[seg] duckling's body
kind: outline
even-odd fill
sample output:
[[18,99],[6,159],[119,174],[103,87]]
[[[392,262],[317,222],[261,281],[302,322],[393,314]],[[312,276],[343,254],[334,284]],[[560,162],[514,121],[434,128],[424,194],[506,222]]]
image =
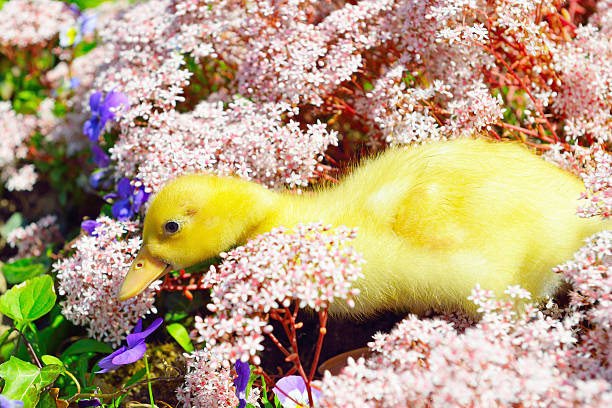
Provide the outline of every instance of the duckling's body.
[[[578,179],[541,159],[516,144],[463,139],[387,151],[358,167],[337,186],[301,195],[272,192],[256,184],[239,179],[196,174],[181,177],[169,183],[155,197],[145,221],[143,260],[184,267],[216,255],[220,252],[278,226],[292,227],[300,223],[321,221],[326,224],[358,227],[358,232],[353,244],[366,260],[363,269],[364,277],[355,284],[361,291],[352,310],[342,303],[332,305],[331,312],[359,316],[389,310],[423,313],[429,310],[474,312],[474,306],[467,298],[477,283],[501,296],[508,285],[520,285],[537,297],[553,295],[562,282],[552,271],[553,267],[570,258],[581,245],[584,238],[607,227],[601,220],[578,218],[576,209],[583,186]],[[134,295],[147,286],[149,282],[135,292],[128,276],[119,297],[124,299]],[[168,234],[163,228],[171,219],[181,226],[177,233]],[[133,265],[130,276],[141,273]]]

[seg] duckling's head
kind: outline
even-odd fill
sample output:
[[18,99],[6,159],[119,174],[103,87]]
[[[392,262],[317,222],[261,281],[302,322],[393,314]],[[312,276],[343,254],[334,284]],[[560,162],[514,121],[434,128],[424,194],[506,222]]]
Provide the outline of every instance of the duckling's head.
[[150,284],[172,269],[184,268],[215,256],[236,244],[251,226],[254,214],[251,207],[259,193],[258,186],[240,179],[200,174],[193,174],[180,177],[168,183],[154,196],[145,218],[143,233],[143,245],[138,255],[132,264],[119,292],[118,299],[122,301],[137,295]]

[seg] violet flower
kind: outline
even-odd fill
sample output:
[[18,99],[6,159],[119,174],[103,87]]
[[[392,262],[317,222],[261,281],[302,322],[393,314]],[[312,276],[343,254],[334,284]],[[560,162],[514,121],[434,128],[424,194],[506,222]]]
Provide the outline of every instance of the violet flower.
[[88,35],[94,32],[97,24],[97,14],[92,14],[90,15],[84,14],[79,10],[78,12],[73,9],[70,10],[79,16],[78,17],[75,25],[62,28],[59,33],[59,42],[60,46],[65,48],[71,46],[76,46],[82,41],[84,36]]
[[135,362],[144,356],[146,351],[146,346],[145,339],[162,324],[164,318],[158,318],[144,331],[142,331],[142,319],[139,319],[132,333],[127,336],[127,346],[123,346],[108,356],[102,359],[98,364],[101,369],[95,373],[105,373],[116,369],[121,365],[129,364]]
[[109,171],[102,169],[95,170],[90,176],[89,179],[90,186],[95,189],[101,188],[106,190],[110,188],[112,181],[109,176]]
[[[119,199],[112,205],[112,213],[115,218],[120,221],[126,221],[139,211],[141,207],[148,199],[150,195],[142,184],[137,182],[133,184],[127,177],[123,177],[119,182],[117,186],[117,193],[112,193],[105,196],[104,199]],[[138,187],[134,186],[138,183]]]
[[95,144],[91,144],[91,150],[93,154],[93,160],[97,167],[102,168],[108,167],[110,163],[110,159],[109,157],[99,146]]
[[244,362],[238,359],[235,364],[235,369],[237,373],[237,377],[233,380],[236,392],[236,395],[239,399],[239,404],[238,408],[245,408],[246,404],[246,391],[250,377],[250,367],[248,362]]
[[81,408],[94,407],[98,406],[102,406],[102,405],[99,400],[100,399],[94,398],[92,399],[87,399],[79,400],[78,403],[78,407]]
[[99,235],[95,231],[96,228],[102,225],[102,224],[93,220],[86,220],[81,223],[81,229],[86,232],[89,236],[95,236]]
[[[272,390],[279,400],[284,408],[308,407],[309,403],[308,394],[305,383],[301,376],[293,375],[282,378],[276,382],[276,386]],[[321,395],[321,391],[311,386],[313,401],[316,404]]]
[[97,141],[102,130],[108,121],[112,119],[114,120],[119,109],[125,111],[129,106],[129,101],[127,96],[120,92],[115,92],[113,89],[102,101],[102,92],[94,92],[90,97],[90,107],[92,114],[91,118],[84,123],[83,130],[84,134],[93,142],[97,142]]
[[4,396],[5,395],[0,395],[0,408],[21,408],[25,405],[22,401],[18,400],[11,400]]

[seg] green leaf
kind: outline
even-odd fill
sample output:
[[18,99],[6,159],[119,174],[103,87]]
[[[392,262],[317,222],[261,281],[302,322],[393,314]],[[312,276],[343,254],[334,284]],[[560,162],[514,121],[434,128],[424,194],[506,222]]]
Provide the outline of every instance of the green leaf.
[[91,352],[96,353],[104,353],[106,354],[114,352],[112,348],[106,344],[92,339],[82,339],[77,341],[68,347],[62,354],[60,358],[64,362],[65,358],[71,355],[80,354]]
[[16,284],[43,274],[47,268],[43,263],[35,263],[36,258],[24,258],[12,263],[2,265],[2,271],[8,283],[12,284]]
[[37,405],[36,404],[36,408],[57,408],[56,401],[54,397],[50,394],[50,391],[45,391],[42,395]]
[[53,307],[57,298],[53,288],[53,280],[48,274],[28,280],[23,284],[12,288],[0,297],[0,312],[15,321],[17,329],[20,329],[29,323],[47,314]]
[[167,325],[166,329],[168,332],[177,342],[184,350],[190,353],[194,351],[194,347],[192,343],[187,330],[182,324],[178,323],[172,323],[174,324]]
[[363,86],[364,91],[368,92],[369,91],[374,89],[374,86],[368,81],[364,81]]
[[21,400],[24,404],[24,408],[34,408],[40,399],[40,394],[43,388],[53,383],[64,369],[56,365],[49,365],[40,369],[31,363],[24,361],[12,356],[8,361],[0,365],[0,376],[5,380],[5,384],[2,395],[12,400]]
[[57,377],[65,371],[65,367],[62,365],[53,364],[44,366],[40,370],[40,380],[41,388],[51,384],[57,379]]
[[65,368],[64,363],[58,358],[54,356],[50,355],[44,355],[40,358],[45,364],[46,365],[57,365]]
[[12,214],[9,218],[0,228],[0,235],[5,239],[7,238],[9,233],[15,229],[20,227],[24,224],[24,219],[21,213],[17,212]]
[[261,399],[264,404],[264,408],[274,408],[274,407],[270,402],[267,397],[267,386],[265,380],[265,378],[261,374],[262,388]]

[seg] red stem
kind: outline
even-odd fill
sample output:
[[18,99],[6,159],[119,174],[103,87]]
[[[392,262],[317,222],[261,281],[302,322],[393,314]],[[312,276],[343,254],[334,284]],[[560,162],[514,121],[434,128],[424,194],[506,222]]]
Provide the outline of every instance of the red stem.
[[314,377],[316,368],[319,360],[321,349],[322,349],[323,339],[326,333],[327,313],[327,307],[319,312],[319,320],[320,324],[319,333],[316,349],[308,379],[308,384],[310,384]]

